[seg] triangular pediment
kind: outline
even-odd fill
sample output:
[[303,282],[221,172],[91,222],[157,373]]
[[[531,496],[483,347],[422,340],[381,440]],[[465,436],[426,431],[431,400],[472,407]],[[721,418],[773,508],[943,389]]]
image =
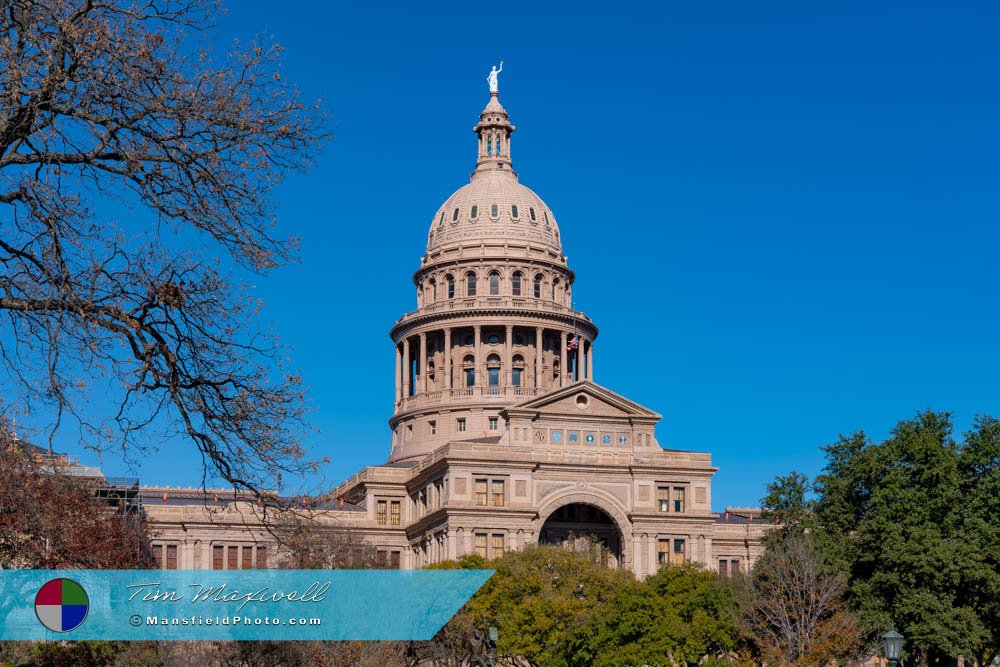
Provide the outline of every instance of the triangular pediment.
[[510,414],[540,413],[579,416],[611,417],[659,421],[661,415],[610,390],[587,380],[581,380],[565,387],[559,388],[510,407],[507,411]]

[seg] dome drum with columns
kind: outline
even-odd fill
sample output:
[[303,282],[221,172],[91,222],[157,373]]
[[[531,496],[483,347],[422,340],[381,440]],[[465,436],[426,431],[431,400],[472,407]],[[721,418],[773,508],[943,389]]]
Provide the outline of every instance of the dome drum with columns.
[[510,138],[514,128],[494,91],[474,130],[478,136],[477,164],[468,183],[449,197],[432,218],[426,253],[413,279],[417,289],[417,309],[401,318],[389,332],[396,346],[395,412],[389,422],[394,434],[390,462],[425,456],[452,439],[502,437],[501,410],[526,399],[593,376],[593,347],[598,329],[586,315],[573,309],[572,287],[575,277],[563,252],[554,213],[535,192],[520,184],[511,162]]

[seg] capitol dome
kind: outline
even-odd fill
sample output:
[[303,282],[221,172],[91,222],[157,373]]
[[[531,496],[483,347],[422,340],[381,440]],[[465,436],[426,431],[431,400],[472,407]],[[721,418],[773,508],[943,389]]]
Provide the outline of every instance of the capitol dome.
[[538,243],[561,256],[561,245],[558,227],[552,211],[536,193],[519,183],[517,174],[511,166],[510,138],[515,128],[509,121],[509,116],[494,92],[480,116],[480,122],[473,128],[479,137],[477,164],[469,183],[453,193],[435,213],[428,235],[428,254],[447,246],[474,244],[483,240],[495,241],[520,240]]
[[475,242],[481,239],[520,239],[537,242],[561,253],[560,235],[555,218],[551,210],[535,192],[519,183],[515,174],[509,171],[491,170],[474,173],[471,182],[453,193],[438,210],[432,222],[428,238],[428,252],[453,244]]

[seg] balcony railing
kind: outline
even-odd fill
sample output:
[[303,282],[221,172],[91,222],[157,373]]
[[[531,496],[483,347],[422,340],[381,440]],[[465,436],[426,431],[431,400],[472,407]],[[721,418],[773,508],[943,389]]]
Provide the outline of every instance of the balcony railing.
[[509,400],[516,401],[542,394],[547,390],[541,388],[510,386],[478,386],[439,390],[434,390],[421,394],[405,397],[396,403],[396,407],[405,410],[428,406],[437,405],[448,402],[455,398],[464,399]]
[[516,309],[532,309],[550,312],[570,314],[582,321],[590,322],[589,318],[581,312],[575,311],[564,304],[554,301],[522,296],[518,297],[508,295],[500,296],[457,297],[450,299],[442,299],[429,303],[424,304],[421,308],[407,313],[397,320],[397,324],[419,315],[447,312],[511,308]]

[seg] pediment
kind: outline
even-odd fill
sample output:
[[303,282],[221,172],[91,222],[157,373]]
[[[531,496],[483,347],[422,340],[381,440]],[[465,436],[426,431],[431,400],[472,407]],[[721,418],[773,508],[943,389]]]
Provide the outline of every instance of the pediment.
[[580,417],[621,418],[658,421],[661,415],[610,390],[587,380],[583,380],[549,392],[508,408],[508,414],[547,414]]

